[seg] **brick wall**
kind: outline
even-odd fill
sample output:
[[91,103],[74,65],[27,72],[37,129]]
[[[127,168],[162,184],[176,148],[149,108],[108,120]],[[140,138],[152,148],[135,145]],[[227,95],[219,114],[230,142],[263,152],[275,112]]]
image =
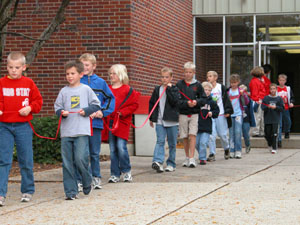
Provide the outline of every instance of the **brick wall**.
[[[66,61],[77,58],[83,53],[88,52],[96,55],[98,65],[95,72],[108,82],[107,71],[112,64],[121,63],[127,66],[132,86],[144,95],[150,95],[154,86],[160,83],[159,72],[163,66],[169,66],[174,69],[175,81],[182,77],[183,66],[184,62],[192,60],[192,0],[173,1],[167,0],[143,0],[77,0],[71,2],[66,11],[66,20],[44,45],[29,70],[28,76],[34,80],[41,91],[44,100],[44,104],[40,116],[54,115],[53,104],[59,91],[66,83],[65,79],[64,66]],[[37,38],[46,27],[54,16],[60,4],[60,0],[27,0],[21,2],[16,18],[9,23],[8,31],[19,32],[32,37]],[[21,37],[7,36],[7,40],[4,53],[5,58],[10,51],[21,51],[25,54],[35,42]],[[4,64],[1,73],[6,73]]]

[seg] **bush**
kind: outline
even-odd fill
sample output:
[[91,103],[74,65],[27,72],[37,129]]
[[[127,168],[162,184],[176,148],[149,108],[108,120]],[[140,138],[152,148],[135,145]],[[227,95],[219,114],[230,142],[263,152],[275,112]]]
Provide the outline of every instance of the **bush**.
[[[33,154],[34,162],[38,163],[53,164],[62,161],[60,147],[60,138],[59,134],[57,140],[52,140],[40,138],[33,134]],[[53,117],[49,117],[35,118],[31,121],[37,134],[47,137],[55,137],[59,120],[57,116],[51,116]]]

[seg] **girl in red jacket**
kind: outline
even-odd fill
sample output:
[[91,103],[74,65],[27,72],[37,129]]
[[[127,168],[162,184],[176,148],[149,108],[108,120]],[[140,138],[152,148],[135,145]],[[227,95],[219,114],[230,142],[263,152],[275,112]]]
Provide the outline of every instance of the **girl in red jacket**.
[[122,173],[123,175],[123,182],[132,182],[131,167],[127,146],[128,138],[129,136],[130,124],[132,120],[132,115],[138,107],[138,100],[140,93],[133,90],[128,84],[129,80],[127,74],[127,70],[125,66],[121,64],[114,64],[109,70],[109,74],[111,82],[110,88],[112,92],[115,97],[115,111],[106,119],[109,121],[109,125],[112,129],[112,132],[110,129],[108,138],[109,142],[111,163],[111,176],[109,179],[109,183],[115,183],[119,181]]

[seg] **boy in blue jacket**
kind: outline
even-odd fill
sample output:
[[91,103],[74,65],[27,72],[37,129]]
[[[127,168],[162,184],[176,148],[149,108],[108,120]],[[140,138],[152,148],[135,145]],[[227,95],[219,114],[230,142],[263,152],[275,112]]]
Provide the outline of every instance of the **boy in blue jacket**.
[[[90,166],[92,177],[93,177],[92,182],[94,189],[101,189],[100,159],[99,159],[101,148],[101,132],[103,129],[103,122],[102,118],[107,116],[113,112],[115,107],[115,98],[112,93],[107,84],[104,80],[94,73],[94,71],[96,68],[96,58],[93,54],[86,53],[81,55],[79,59],[84,65],[84,75],[81,79],[80,82],[89,86],[95,93],[99,100],[101,104],[101,109],[91,115],[91,117],[93,120],[92,124],[93,130],[93,136],[89,137]],[[80,185],[79,183],[79,189],[81,189]]]

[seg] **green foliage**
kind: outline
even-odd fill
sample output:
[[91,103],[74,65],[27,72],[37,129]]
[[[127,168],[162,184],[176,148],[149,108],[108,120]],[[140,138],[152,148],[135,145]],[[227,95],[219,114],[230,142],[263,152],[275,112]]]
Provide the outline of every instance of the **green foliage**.
[[[38,163],[53,164],[62,161],[61,157],[60,146],[60,136],[58,136],[57,140],[52,140],[40,138],[33,134],[33,154],[34,162]],[[54,138],[56,134],[59,119],[55,116],[51,117],[49,117],[35,118],[31,121],[37,134],[38,134],[45,137],[50,137]]]

